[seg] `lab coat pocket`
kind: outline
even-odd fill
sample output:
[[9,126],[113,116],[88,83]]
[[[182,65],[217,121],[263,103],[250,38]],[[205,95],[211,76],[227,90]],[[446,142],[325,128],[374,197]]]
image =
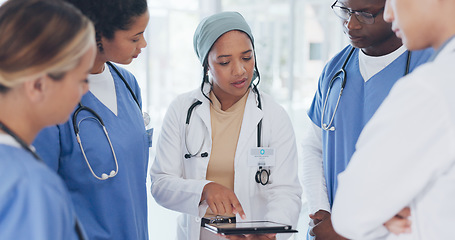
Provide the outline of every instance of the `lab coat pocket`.
[[209,155],[204,154],[204,155],[199,154],[189,158],[182,156],[185,173],[185,178],[190,179],[194,179],[201,180],[206,178],[206,172],[208,164],[209,159]]

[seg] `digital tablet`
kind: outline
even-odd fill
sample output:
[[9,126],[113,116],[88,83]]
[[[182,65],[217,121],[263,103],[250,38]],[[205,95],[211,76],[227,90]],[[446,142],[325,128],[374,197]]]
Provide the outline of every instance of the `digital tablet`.
[[247,221],[249,222],[225,223],[206,223],[204,227],[209,230],[213,232],[218,234],[229,235],[256,234],[281,233],[294,233],[299,231],[292,229],[292,226],[284,224],[268,221]]

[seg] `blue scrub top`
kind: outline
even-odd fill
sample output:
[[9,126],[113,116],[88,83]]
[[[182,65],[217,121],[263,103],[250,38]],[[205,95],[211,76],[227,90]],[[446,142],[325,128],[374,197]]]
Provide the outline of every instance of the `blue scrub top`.
[[[38,136],[33,145],[44,161],[61,176],[68,188],[75,206],[76,212],[90,240],[102,239],[117,240],[133,239],[138,240],[148,239],[147,208],[146,184],[149,148],[148,134],[146,134],[142,113],[128,90],[114,70],[110,69],[114,79],[118,110],[117,116],[103,104],[90,92],[84,95],[81,101],[83,105],[93,109],[103,120],[113,146],[118,162],[118,173],[115,177],[102,181],[95,178],[90,171],[77,142],[73,128],[72,118],[66,123],[44,129]],[[89,119],[83,121],[79,127],[84,150],[94,172],[100,177],[103,172],[108,174],[116,168],[110,146],[100,125],[95,121]],[[133,75],[124,69],[117,66],[137,97],[141,103],[140,89]],[[77,122],[86,117],[92,116],[88,111],[82,111],[78,114]]]
[[[373,115],[387,95],[394,84],[398,79],[404,76],[407,59],[407,51],[401,55],[385,68],[379,72],[366,82],[361,75],[359,65],[359,49],[355,49],[345,68],[347,77],[346,83],[334,120],[333,125],[337,130],[331,131],[322,130],[323,163],[330,205],[332,206],[337,188],[337,175],[345,170],[355,150],[355,145],[360,134],[363,128]],[[324,123],[328,124],[335,108],[340,91],[341,86],[339,78],[334,84],[328,97],[327,96],[328,85],[333,75],[340,70],[350,51],[353,46],[347,46],[330,61],[325,67],[322,74],[319,79],[318,88],[308,113],[309,117],[317,126],[321,127],[321,119],[324,101],[328,98],[324,118]],[[416,51],[411,52],[410,71],[428,60],[433,52],[432,48],[424,50]]]
[[3,144],[0,145],[0,239],[29,239],[52,240],[63,239],[74,240],[79,239],[75,227],[76,221],[76,217],[70,197],[64,184],[57,174],[51,170],[44,164],[36,160],[30,153],[23,149]]

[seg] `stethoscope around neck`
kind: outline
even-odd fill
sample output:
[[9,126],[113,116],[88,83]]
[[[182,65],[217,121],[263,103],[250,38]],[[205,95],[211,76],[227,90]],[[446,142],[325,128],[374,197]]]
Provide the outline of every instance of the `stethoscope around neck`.
[[[208,152],[202,152],[203,147],[205,142],[205,138],[203,138],[202,142],[199,148],[196,153],[191,153],[188,146],[188,134],[191,117],[193,112],[196,107],[202,104],[202,102],[198,100],[192,104],[188,109],[185,122],[185,138],[184,140],[187,153],[183,155],[185,159],[190,159],[190,158],[199,156],[203,158],[208,157]],[[265,169],[259,166],[257,173],[256,171],[255,180],[256,182],[265,185],[269,182],[270,169]],[[261,118],[257,126],[257,147],[261,147],[262,143],[261,142],[262,120]],[[257,96],[257,108],[262,109],[261,97],[259,91],[255,85],[253,85],[253,91]]]
[[[79,103],[79,107],[75,111],[72,116],[74,133],[75,133],[78,144],[80,148],[85,161],[91,173],[96,179],[101,180],[106,180],[115,177],[117,174],[119,169],[118,165],[118,161],[111,141],[108,132],[102,119],[100,115],[98,114],[92,109]],[[106,138],[109,144],[113,158],[114,158],[115,168],[108,173],[102,173],[101,176],[97,175],[94,171],[87,157],[83,147],[81,137],[80,139],[79,131],[81,122],[89,119],[93,120],[99,124],[102,128]],[[140,110],[141,108],[139,102],[133,91],[123,76],[115,66],[112,63],[108,62],[106,63],[113,68],[116,73],[120,78],[127,88],[138,106]],[[84,118],[77,122],[77,115],[82,111],[87,111],[93,115]]]
[[[342,66],[340,70],[336,72],[330,80],[326,96],[324,101],[321,119],[321,127],[323,130],[330,131],[335,131],[335,126],[333,126],[333,121],[339,105],[342,94],[346,84],[347,74],[345,68],[349,60],[355,49],[356,48],[352,47]],[[335,107],[334,111],[328,123],[324,123],[325,112],[327,105],[328,98],[334,83],[337,79],[341,79],[341,86],[337,101]],[[408,49],[407,54],[407,60],[405,68],[405,72],[404,75],[407,75],[409,73],[410,61],[411,57],[411,53]]]

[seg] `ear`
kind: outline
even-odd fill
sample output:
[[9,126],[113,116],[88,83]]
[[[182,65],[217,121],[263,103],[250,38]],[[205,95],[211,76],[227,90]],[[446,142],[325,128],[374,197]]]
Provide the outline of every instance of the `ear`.
[[96,32],[96,40],[97,52],[100,53],[104,53],[103,42],[106,38],[102,36],[102,34],[98,32]]
[[45,98],[45,94],[48,87],[49,80],[47,76],[42,76],[35,79],[36,80],[31,80],[24,83],[24,88],[25,92],[29,99],[33,102],[37,102],[41,101]]

